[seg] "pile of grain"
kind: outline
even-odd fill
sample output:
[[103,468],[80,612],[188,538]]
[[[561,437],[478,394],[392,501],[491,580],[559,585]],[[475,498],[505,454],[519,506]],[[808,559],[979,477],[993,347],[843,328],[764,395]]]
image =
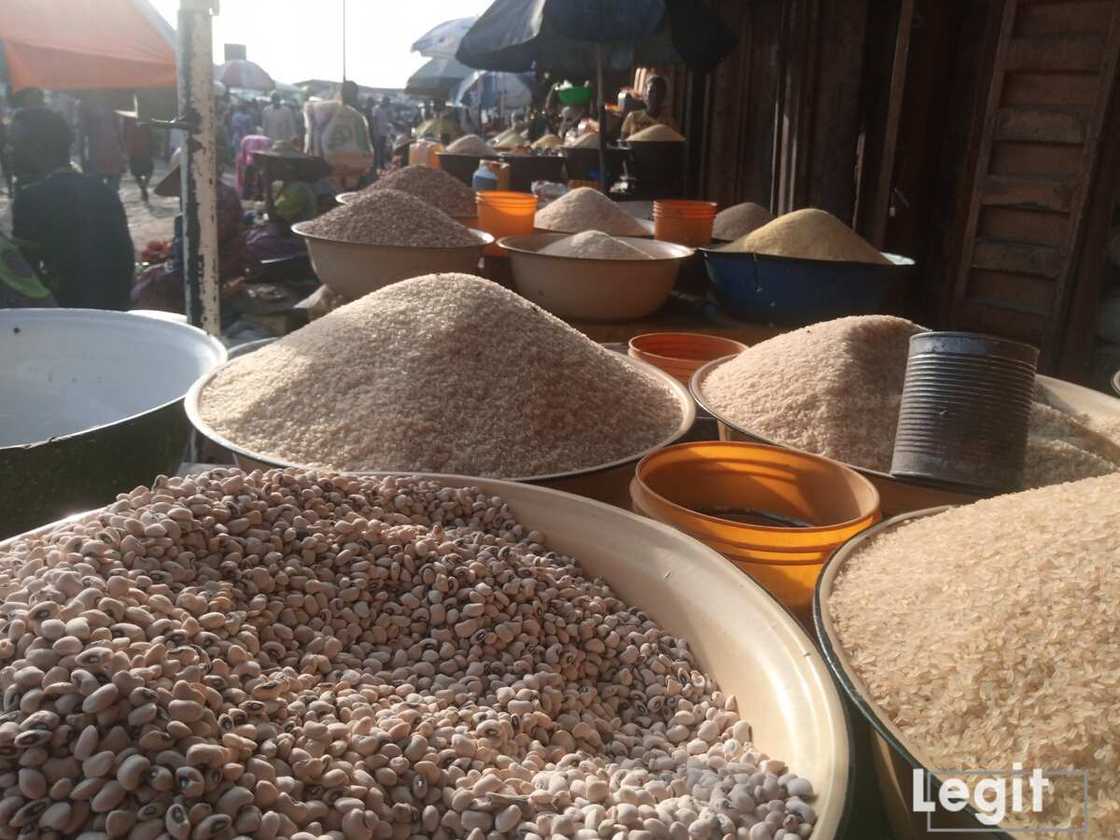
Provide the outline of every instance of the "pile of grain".
[[477,216],[475,193],[471,188],[458,179],[441,170],[426,166],[411,165],[385,175],[367,188],[367,192],[389,189],[398,190],[414,196],[452,217],[467,218]]
[[[845,563],[829,601],[839,641],[872,699],[901,731],[910,749],[933,768],[1008,768],[1016,761],[1026,768],[1086,770],[1089,775],[1088,834],[1098,840],[1120,837],[1120,720],[1115,713],[1120,657],[1120,528],[1120,476],[1109,476],[999,497],[916,521],[875,539]],[[1056,795],[1043,815],[1029,815],[1031,824],[1079,826],[1085,802],[1080,778],[1051,777]]]
[[483,157],[495,155],[495,149],[489,144],[476,134],[467,134],[451,143],[445,150],[450,153]]
[[632,134],[627,138],[628,142],[684,142],[685,138],[670,126],[660,123],[648,127]]
[[599,148],[599,134],[593,131],[589,131],[581,135],[574,139],[570,139],[564,145],[570,148]]
[[880,264],[891,263],[877,249],[832,215],[823,210],[808,208],[783,215],[726,245],[722,250],[809,259]]
[[521,297],[489,281],[465,275],[447,274],[414,278],[380,289],[221,369],[200,395],[201,416],[229,440],[272,459],[349,470],[413,470],[504,477],[532,476],[581,469],[632,456],[667,439],[679,425],[682,410],[670,389]]
[[595,230],[579,233],[557,241],[542,249],[540,253],[554,256],[573,257],[587,259],[619,259],[623,260],[652,259],[650,255],[627,242]]
[[0,644],[0,690],[6,710],[0,732],[0,834],[7,840],[215,840],[575,837],[577,824],[614,838],[656,819],[666,837],[717,840],[726,836],[809,838],[815,818],[812,783],[752,746],[750,722],[740,719],[736,698],[721,691],[701,668],[685,639],[669,634],[570,557],[548,550],[544,535],[520,523],[503,498],[421,480],[216,469],[135,489],[110,506],[43,534],[0,547],[4,634]]
[[496,148],[511,148],[528,144],[528,138],[522,133],[515,129],[510,128],[496,136],[492,141],[492,145]]
[[[703,395],[716,412],[743,428],[776,442],[867,468],[889,472],[911,336],[924,329],[903,319],[886,316],[855,316],[819,323],[763,341],[709,373],[703,384]],[[1109,437],[1116,432],[1046,405],[1045,389],[1037,394],[1031,417],[1024,481],[1027,488],[1111,473],[1120,470],[1120,446]]]
[[536,213],[536,226],[547,230],[569,233],[577,233],[589,230],[596,230],[616,236],[644,236],[649,233],[636,219],[599,191],[590,187],[580,187],[567,193]]
[[379,190],[364,192],[349,204],[338,207],[304,225],[302,230],[310,235],[351,243],[387,246],[442,248],[463,247],[478,244],[478,238],[465,227],[440,210],[417,197],[398,190],[384,188]]
[[554,149],[563,145],[561,138],[554,134],[548,133],[539,138],[531,144],[531,148],[535,150],[543,150]]
[[726,208],[715,215],[713,226],[713,238],[723,240],[735,240],[752,232],[773,220],[773,216],[768,209],[752,202],[744,202]]

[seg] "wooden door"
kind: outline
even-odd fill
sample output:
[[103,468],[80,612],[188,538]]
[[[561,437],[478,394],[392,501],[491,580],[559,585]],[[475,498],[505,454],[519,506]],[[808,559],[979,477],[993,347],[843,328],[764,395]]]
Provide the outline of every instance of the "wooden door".
[[1042,368],[1055,368],[1067,327],[1090,190],[1099,165],[1103,127],[1115,82],[1120,41],[1120,0],[1006,0],[1000,27],[958,261],[952,268],[949,319],[952,327],[993,333],[1034,343],[1042,348]]

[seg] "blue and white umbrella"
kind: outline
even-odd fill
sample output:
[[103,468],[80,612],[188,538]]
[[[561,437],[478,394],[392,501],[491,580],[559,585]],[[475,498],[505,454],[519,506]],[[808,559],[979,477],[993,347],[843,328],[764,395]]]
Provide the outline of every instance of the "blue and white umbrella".
[[476,21],[478,17],[467,17],[445,21],[438,25],[422,36],[412,45],[411,50],[429,58],[454,58],[455,54],[464,35]]
[[[454,105],[467,105],[489,109],[501,108],[505,110],[514,110],[526,108],[532,103],[532,75],[496,72],[479,70],[474,72],[463,80],[453,94],[452,101]],[[463,100],[469,98],[469,103]]]

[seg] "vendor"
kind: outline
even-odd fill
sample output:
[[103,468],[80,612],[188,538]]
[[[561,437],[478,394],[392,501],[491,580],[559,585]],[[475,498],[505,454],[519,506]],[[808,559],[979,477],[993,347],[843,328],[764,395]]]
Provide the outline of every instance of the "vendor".
[[646,86],[645,99],[646,105],[645,109],[631,112],[624,119],[621,131],[621,139],[627,139],[633,134],[657,124],[662,124],[670,127],[679,132],[680,128],[668,112],[667,102],[668,86],[666,79],[661,76],[654,75],[649,78]]
[[135,257],[124,208],[116,192],[97,178],[79,173],[70,164],[71,132],[62,116],[43,108],[26,110],[12,125],[11,140],[13,160],[30,183],[18,191],[12,204],[12,233],[26,259],[62,307],[127,310]]
[[416,131],[416,138],[428,138],[440,143],[447,145],[464,135],[460,122],[454,113],[447,111],[443,102],[436,100],[432,102],[433,116],[418,127]]

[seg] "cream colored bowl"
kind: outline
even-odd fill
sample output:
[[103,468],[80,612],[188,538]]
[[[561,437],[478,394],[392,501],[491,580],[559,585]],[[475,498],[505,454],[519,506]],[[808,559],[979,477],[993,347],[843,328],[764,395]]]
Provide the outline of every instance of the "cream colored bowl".
[[433,273],[455,272],[477,274],[483,248],[493,243],[494,239],[490,234],[472,229],[478,244],[446,248],[433,248],[361,244],[336,240],[305,232],[306,221],[292,226],[292,231],[305,239],[314,271],[324,285],[352,300],[400,280]]
[[591,321],[624,321],[638,319],[651,314],[663,305],[674,287],[681,264],[695,252],[691,248],[673,243],[629,237],[618,238],[649,255],[653,259],[590,259],[542,254],[541,249],[568,236],[562,233],[538,233],[529,235],[503,237],[497,244],[509,255],[515,287],[520,294],[561,318]]

